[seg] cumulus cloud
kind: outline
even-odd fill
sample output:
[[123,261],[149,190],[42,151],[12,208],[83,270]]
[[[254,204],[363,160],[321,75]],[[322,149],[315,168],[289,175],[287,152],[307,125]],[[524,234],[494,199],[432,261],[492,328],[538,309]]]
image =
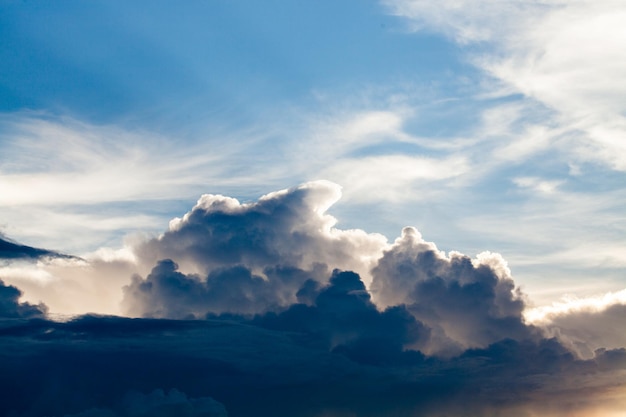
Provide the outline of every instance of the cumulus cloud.
[[[85,315],[57,322],[45,318],[45,307],[19,302],[20,291],[14,286],[1,286],[0,335],[0,389],[8,400],[0,403],[0,414],[17,416],[130,417],[173,414],[194,416],[267,415],[298,417],[359,415],[376,417],[392,415],[433,417],[463,413],[479,416],[576,415],[574,411],[609,413],[622,407],[626,373],[625,340],[609,334],[622,321],[623,307],[615,297],[596,310],[567,308],[544,315],[543,323],[523,316],[528,304],[501,255],[485,252],[472,259],[457,252],[444,253],[409,226],[391,245],[381,236],[358,230],[340,230],[327,211],[340,195],[338,186],[322,180],[269,194],[250,204],[216,194],[203,196],[192,210],[171,222],[168,230],[159,237],[136,240],[120,251],[104,251],[83,260],[55,259],[47,264],[76,287],[75,297],[118,294],[127,314],[142,318]],[[53,279],[47,284],[67,295],[70,287],[58,287]]]
[[293,188],[268,194],[253,203],[241,203],[235,199],[218,195],[203,195],[192,210],[179,219],[171,220],[169,230],[157,239],[152,240],[137,249],[138,257],[146,260],[173,259],[184,271],[206,273],[214,268],[242,264],[256,272],[268,266],[283,265],[309,270],[320,264],[330,265],[334,268],[353,270],[364,276],[369,276],[369,268],[379,255],[386,242],[386,238],[377,234],[369,234],[361,230],[342,230],[334,227],[337,219],[325,213],[341,196],[340,186],[326,181],[308,182]]
[[285,311],[277,314],[272,312],[253,318],[252,323],[269,329],[307,333],[315,336],[318,342],[335,352],[341,352],[355,361],[373,364],[384,364],[423,359],[421,353],[406,354],[404,349],[409,346],[417,346],[429,338],[429,329],[417,320],[402,306],[394,306],[380,312],[370,300],[370,296],[359,276],[353,272],[342,272],[335,270],[327,286],[321,287],[315,281],[307,281],[298,293],[299,303],[292,305]]
[[[324,213],[340,196],[338,186],[327,182],[315,182],[263,196],[257,203],[242,204],[232,198],[210,195],[203,196],[192,210],[180,219],[173,219],[166,234],[139,245],[137,257],[148,264],[153,258],[156,265],[145,279],[137,274],[125,289],[124,309],[128,315],[141,317],[194,318],[223,313],[249,315],[288,310],[279,317],[302,314],[301,320],[320,319],[319,327],[332,326],[319,317],[324,315],[319,304],[336,285],[334,276],[330,278],[330,288],[317,295],[315,288],[325,287],[332,269],[354,271],[361,288],[355,283],[354,292],[371,290],[378,307],[407,306],[384,314],[407,314],[424,328],[423,336],[432,330],[433,336],[399,342],[400,347],[417,347],[429,354],[453,355],[472,347],[484,347],[505,338],[520,340],[535,337],[533,328],[525,325],[522,315],[525,304],[521,292],[516,288],[505,261],[499,255],[484,253],[474,260],[455,251],[446,257],[431,243],[425,242],[414,228],[405,228],[401,237],[390,247],[379,235],[370,235],[358,230],[344,231],[334,228],[335,219]],[[367,296],[368,308],[373,315],[375,308]]]
[[432,243],[424,241],[416,228],[408,227],[403,230],[402,235],[385,253],[373,270],[372,290],[377,301],[383,305],[405,305],[415,317],[433,329],[436,337],[429,348],[431,352],[448,353],[473,347],[482,347],[505,338],[520,340],[531,337],[532,329],[525,325],[522,315],[525,305],[522,294],[516,287],[505,261],[498,254],[484,253],[473,260],[457,252],[452,252],[447,256]]
[[[386,244],[386,238],[378,234],[369,234],[361,230],[342,230],[335,227],[336,219],[326,213],[327,209],[338,200],[341,194],[338,185],[325,181],[318,181],[265,195],[254,203],[241,203],[233,198],[217,195],[203,195],[193,209],[182,217],[172,220],[168,231],[158,237],[137,245],[134,252],[141,265],[153,265],[160,262],[144,283],[137,277],[126,293],[153,297],[167,286],[174,293],[174,286],[187,287],[188,292],[181,288],[178,293],[195,294],[195,301],[188,299],[187,305],[200,307],[199,301],[204,299],[205,311],[249,313],[261,312],[272,306],[288,305],[296,301],[296,293],[305,279],[327,280],[331,270],[336,268],[355,271],[369,281],[369,271]],[[128,308],[137,314],[136,305],[130,303]],[[161,262],[168,258],[175,263]],[[189,307],[195,314],[200,311]]]
[[264,268],[262,277],[251,273],[250,269],[243,266],[224,267],[213,270],[204,279],[197,275],[186,275],[178,271],[178,266],[170,259],[159,261],[145,280],[136,274],[133,278],[131,284],[125,287],[124,310],[132,316],[178,318],[202,317],[209,313],[254,314],[290,305],[296,301],[296,294],[304,282],[321,274],[311,273],[292,267]]

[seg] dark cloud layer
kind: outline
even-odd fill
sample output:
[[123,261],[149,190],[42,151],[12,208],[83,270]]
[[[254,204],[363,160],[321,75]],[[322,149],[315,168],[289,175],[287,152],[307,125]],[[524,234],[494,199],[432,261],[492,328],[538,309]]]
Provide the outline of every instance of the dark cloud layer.
[[[350,281],[349,276],[338,274],[334,284],[319,293],[318,302],[327,315],[338,314],[330,322],[332,330],[309,325],[298,331],[291,312],[276,323],[267,318],[235,321],[226,318],[190,321],[83,316],[67,323],[18,319],[0,321],[0,385],[4,398],[0,405],[0,414],[11,416],[59,416],[68,415],[97,416],[180,415],[172,410],[187,410],[185,415],[222,416],[221,403],[230,416],[428,416],[457,415],[494,416],[498,415],[525,416],[528,410],[566,409],[570,406],[593,405],[597,393],[625,386],[626,352],[622,349],[599,352],[593,360],[579,361],[555,339],[518,341],[505,339],[482,349],[473,349],[451,359],[437,359],[409,351],[401,353],[397,350],[399,334],[408,339],[422,337],[421,330],[410,317],[396,311],[377,313],[379,322],[369,326],[363,321],[342,320],[369,311],[367,300],[345,292],[337,281]],[[328,344],[329,336],[339,335],[344,345]],[[393,352],[385,356],[403,360],[381,361],[380,352]],[[138,409],[159,411],[132,414],[129,403]],[[352,307],[337,311],[345,306],[343,297],[352,297]],[[325,306],[327,296],[334,300]]]
[[167,417],[171,416],[182,417],[226,417],[227,415],[225,408],[222,404],[209,397],[193,398],[188,398],[186,394],[174,389],[166,393],[162,389],[157,389],[147,394],[132,391],[126,394],[117,411],[107,408],[93,408],[82,411],[76,414],[67,415],[64,417]]

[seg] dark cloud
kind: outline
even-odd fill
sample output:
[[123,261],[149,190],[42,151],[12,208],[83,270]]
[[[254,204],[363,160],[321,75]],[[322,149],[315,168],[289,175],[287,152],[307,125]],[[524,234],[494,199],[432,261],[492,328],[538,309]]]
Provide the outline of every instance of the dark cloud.
[[33,259],[43,258],[47,257],[52,258],[73,258],[73,257],[49,250],[41,249],[19,244],[7,238],[4,235],[0,234],[0,260]]
[[429,338],[429,329],[416,320],[403,306],[391,307],[382,312],[378,311],[359,276],[352,272],[342,272],[335,270],[327,286],[320,288],[310,288],[319,285],[309,280],[300,293],[308,292],[307,298],[311,297],[310,292],[316,293],[313,304],[309,305],[301,303],[293,305],[281,313],[269,313],[254,318],[250,323],[270,329],[304,333],[310,335],[315,342],[334,352],[341,353],[358,362],[378,365],[423,359],[423,354],[416,352],[408,353],[403,349],[407,346],[422,343]]
[[[84,316],[65,323],[18,319],[0,321],[0,387],[4,399],[0,404],[0,416],[96,416],[223,415],[222,403],[229,416],[415,416],[469,415],[483,417],[500,415],[524,416],[543,410],[564,410],[577,405],[581,411],[608,399],[605,393],[624,388],[626,368],[626,353],[623,349],[599,351],[595,359],[579,361],[555,339],[518,341],[506,339],[480,349],[472,349],[450,359],[427,357],[412,351],[385,353],[398,342],[422,337],[420,325],[415,333],[406,332],[417,324],[411,316],[397,311],[372,313],[366,297],[359,294],[358,281],[348,273],[337,273],[328,287],[321,288],[317,298],[321,306],[302,306],[315,309],[333,328],[326,330],[310,324],[300,329],[288,314],[271,324],[265,319],[235,321],[225,318],[201,320],[130,319],[115,317]],[[338,335],[344,344],[328,343]]]
[[188,398],[186,394],[174,389],[166,393],[162,389],[157,389],[148,394],[144,394],[137,392],[129,392],[124,400],[120,411],[116,412],[110,409],[94,408],[70,415],[64,417],[168,417],[172,416],[181,417],[226,417],[227,415],[225,408],[222,404],[209,397],[195,398]]
[[355,271],[368,276],[372,265],[382,252],[386,239],[380,235],[366,233],[360,230],[342,230],[334,228],[336,220],[324,212],[340,197],[339,186],[328,182],[318,181],[263,196],[257,202],[243,204],[227,196],[203,195],[194,208],[180,219],[171,222],[169,230],[159,237],[137,245],[135,252],[140,262],[153,268],[144,281],[138,274],[125,289],[124,309],[127,315],[178,318],[224,312],[249,314],[260,313],[291,305],[297,301],[297,293],[306,279],[326,283],[331,271],[336,268]]
[[145,317],[184,318],[202,317],[209,313],[253,314],[288,306],[296,301],[298,291],[304,282],[320,275],[316,270],[311,273],[292,267],[268,267],[263,270],[263,277],[254,274],[248,269],[242,266],[223,267],[213,270],[204,278],[191,274],[184,274],[178,271],[178,265],[170,260],[163,260],[158,262],[145,280],[138,276],[134,276],[130,285],[125,287],[124,306],[129,315]]
[[16,286],[6,285],[0,278],[0,318],[25,318],[44,317],[47,311],[47,307],[43,304],[33,305],[29,303],[20,303],[19,298],[21,297],[22,293]]

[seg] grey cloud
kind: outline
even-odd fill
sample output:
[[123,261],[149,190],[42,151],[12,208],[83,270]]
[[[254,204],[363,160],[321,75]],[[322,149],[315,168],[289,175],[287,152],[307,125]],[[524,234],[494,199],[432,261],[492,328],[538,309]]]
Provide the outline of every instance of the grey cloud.
[[[266,270],[267,279],[252,275],[250,271],[240,266],[214,271],[204,280],[177,271],[177,266],[172,260],[163,260],[157,265],[144,281],[137,276],[125,290],[127,307],[138,316],[161,318],[178,318],[225,317],[246,322],[256,313],[250,323],[267,329],[311,334],[317,346],[324,346],[329,351],[334,349],[358,361],[371,363],[404,361],[424,358],[421,353],[404,354],[404,347],[424,345],[430,334],[429,329],[417,320],[403,306],[391,307],[381,313],[372,302],[364,284],[356,273],[335,270],[325,286],[303,271],[295,269],[277,270]],[[280,299],[280,294],[296,294],[296,298],[287,303]]]
[[22,245],[7,238],[2,234],[0,234],[0,260],[35,259],[47,257],[54,258],[74,258],[74,257],[53,251]]
[[43,304],[34,305],[26,302],[20,304],[19,299],[22,293],[16,286],[6,285],[0,278],[0,318],[29,318],[44,317],[47,312],[47,307]]
[[160,389],[156,389],[148,394],[144,394],[132,391],[126,394],[123,404],[117,412],[110,409],[102,408],[93,408],[74,414],[64,416],[66,417],[175,417],[227,417],[226,410],[222,404],[209,397],[193,398],[188,398],[186,394],[175,389],[172,389],[167,393]]
[[268,313],[254,318],[251,323],[255,325],[275,330],[305,333],[314,337],[316,343],[334,352],[343,354],[357,362],[379,365],[383,364],[400,363],[423,360],[423,355],[418,352],[406,352],[405,347],[424,343],[430,336],[430,330],[416,319],[402,306],[392,307],[380,312],[370,300],[370,296],[359,276],[351,271],[342,272],[335,270],[327,286],[319,288],[310,288],[311,281],[307,282],[304,287],[309,292],[308,297],[315,295],[312,305],[299,303],[280,313]]
[[334,227],[336,220],[324,212],[341,196],[337,185],[324,181],[318,181],[263,196],[257,202],[242,204],[232,198],[214,195],[203,195],[194,208],[180,219],[173,220],[168,231],[161,236],[135,246],[134,250],[141,265],[154,267],[144,280],[137,274],[125,289],[124,312],[132,316],[173,317],[201,316],[209,312],[218,314],[225,312],[247,314],[261,313],[294,304],[302,284],[310,279],[324,284],[333,269],[353,270],[367,279],[370,269],[386,245],[386,238],[377,234],[368,234],[361,230],[341,230]]
[[[163,260],[158,262],[146,279],[135,276],[130,284],[124,288],[125,295],[123,305],[129,315],[143,317],[186,318],[203,317],[208,313],[216,313],[253,314],[288,306],[296,301],[298,291],[305,281],[321,276],[320,272],[311,273],[292,267],[268,267],[263,270],[264,277],[253,274],[250,270],[242,266],[223,267],[212,270],[205,278],[191,274],[184,274],[178,271],[178,265],[170,260]],[[320,266],[321,272],[326,272],[324,267]]]
[[389,250],[385,251],[372,273],[374,278],[371,287],[377,302],[383,305],[405,305],[417,319],[433,329],[433,337],[427,351],[440,354],[453,354],[471,347],[483,347],[506,338],[520,340],[536,337],[536,330],[523,322],[522,313],[525,306],[522,295],[517,289],[502,259],[497,255],[485,254],[475,261],[466,256],[454,252],[446,256],[438,250],[434,244],[424,241],[415,228],[407,227]]
[[626,305],[618,303],[599,309],[584,308],[580,309],[574,309],[560,313],[555,313],[547,316],[542,326],[548,337],[556,337],[564,344],[581,357],[586,358],[593,357],[598,349],[614,349],[626,346]]

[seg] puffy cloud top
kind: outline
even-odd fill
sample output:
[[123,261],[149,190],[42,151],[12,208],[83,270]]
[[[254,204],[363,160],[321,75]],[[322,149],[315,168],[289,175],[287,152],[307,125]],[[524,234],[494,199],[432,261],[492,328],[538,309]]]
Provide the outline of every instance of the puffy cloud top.
[[381,305],[405,305],[416,318],[433,328],[435,337],[427,351],[442,353],[451,353],[471,347],[485,346],[507,337],[521,340],[532,336],[533,329],[525,325],[522,315],[525,306],[521,292],[517,289],[504,260],[497,254],[483,253],[474,260],[458,252],[452,252],[447,256],[436,248],[434,243],[424,241],[418,231],[411,227],[406,227],[390,249],[386,251],[373,270],[372,290]]
[[341,230],[334,227],[337,219],[325,213],[327,209],[338,200],[341,194],[339,186],[327,181],[317,181],[265,195],[256,202],[243,204],[235,199],[218,195],[203,195],[189,213],[171,222],[169,230],[157,239],[152,240],[137,249],[140,257],[153,265],[160,259],[173,259],[183,271],[205,274],[216,268],[243,265],[255,273],[263,274],[263,268],[281,266],[295,267],[306,270],[316,269],[320,265],[328,265],[330,271],[334,268],[353,270],[366,277],[373,261],[379,257],[387,239],[380,234],[369,234],[361,230]]

